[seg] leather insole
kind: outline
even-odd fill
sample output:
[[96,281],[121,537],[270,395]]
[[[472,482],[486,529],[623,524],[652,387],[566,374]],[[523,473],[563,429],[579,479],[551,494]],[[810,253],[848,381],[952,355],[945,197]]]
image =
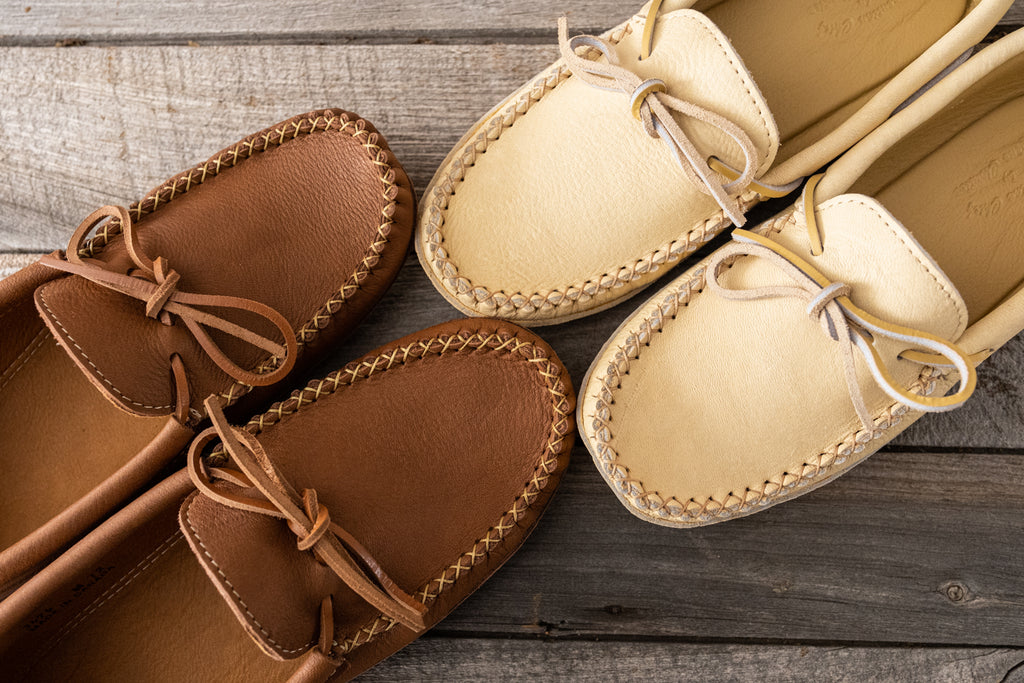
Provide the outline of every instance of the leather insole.
[[[969,2],[963,0],[748,0],[727,0],[707,9],[706,14],[730,39],[762,92],[776,120],[783,144],[894,76],[955,25],[965,15]],[[781,148],[780,160],[801,150]]]
[[1024,96],[1001,105],[962,130],[880,190],[875,195],[912,233],[957,287],[967,305],[970,321],[975,322],[993,309],[1022,283],[1021,257],[1024,253],[1024,126]]
[[41,526],[120,468],[159,432],[168,418],[139,418],[120,410],[101,395],[41,324],[39,332],[3,374],[0,384],[0,429],[4,451],[0,463],[0,549],[6,548]]

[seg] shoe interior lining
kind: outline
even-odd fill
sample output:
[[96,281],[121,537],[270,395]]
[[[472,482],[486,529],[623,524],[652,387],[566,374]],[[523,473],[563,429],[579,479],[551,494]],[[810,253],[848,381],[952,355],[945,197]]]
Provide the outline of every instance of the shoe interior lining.
[[1024,57],[1018,57],[994,72],[943,111],[912,132],[875,162],[850,190],[876,197],[917,239],[957,287],[966,302],[971,323],[978,321],[1024,284],[1021,256],[1024,252],[1024,116]]
[[782,162],[824,137],[859,109],[881,87],[958,23],[974,3],[962,0],[738,0],[724,0],[697,4],[732,42],[762,92],[776,120],[782,143],[776,163]]
[[4,442],[4,457],[0,458],[0,481],[5,482],[0,497],[0,549],[6,548],[41,526],[115,472],[156,435],[166,422],[166,418],[140,418],[122,411],[104,397],[59,346],[41,323],[39,331],[4,373],[0,388],[0,429]]

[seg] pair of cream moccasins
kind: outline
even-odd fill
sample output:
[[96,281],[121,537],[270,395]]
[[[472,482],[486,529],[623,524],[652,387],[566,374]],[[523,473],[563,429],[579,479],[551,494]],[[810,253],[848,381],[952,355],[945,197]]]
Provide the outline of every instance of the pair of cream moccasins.
[[560,323],[603,310],[636,293],[726,228],[743,226],[750,206],[804,188],[796,205],[756,228],[738,228],[728,242],[664,287],[629,316],[603,347],[583,383],[577,416],[581,435],[608,484],[632,513],[654,523],[685,528],[742,516],[809,491],[855,466],[927,412],[955,409],[975,388],[975,366],[1024,328],[1024,31],[1012,34],[966,58],[1012,4],[1010,0],[889,0],[885,2],[709,0],[654,0],[627,22],[600,37],[559,35],[562,57],[481,119],[449,155],[426,192],[416,243],[422,264],[439,291],[462,312],[536,326]]

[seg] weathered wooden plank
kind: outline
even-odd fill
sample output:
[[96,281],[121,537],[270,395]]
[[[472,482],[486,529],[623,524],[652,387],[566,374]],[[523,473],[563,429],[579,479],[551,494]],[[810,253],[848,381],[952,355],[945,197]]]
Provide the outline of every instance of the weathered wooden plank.
[[961,408],[951,412],[927,416],[913,425],[894,442],[898,445],[961,449],[969,449],[971,445],[995,448],[1018,449],[1024,448],[1024,335],[1019,335],[978,368],[978,388],[975,395]]
[[[74,225],[99,204],[129,202],[159,182],[248,132],[302,110],[331,105],[347,106],[376,122],[387,135],[418,186],[422,188],[449,147],[483,110],[549,61],[552,51],[548,46],[335,46],[256,47],[207,48],[85,48],[73,50],[14,48],[0,50],[0,72],[24,74],[8,82],[0,106],[0,250],[48,250],[62,246]],[[921,421],[897,442],[903,446],[997,448],[1024,448],[1024,342],[1017,340],[983,366],[979,393],[964,409]],[[395,323],[377,326],[364,338],[363,351],[422,326],[455,316],[412,263],[378,315]],[[544,331],[579,381],[598,347],[636,303],[631,301],[601,315]],[[343,349],[331,362],[340,364],[349,357]]]
[[[964,407],[952,412],[927,416],[895,440],[890,448],[987,449],[1024,449],[1024,336],[1019,336],[979,368],[979,383],[975,394]],[[394,286],[347,343],[341,346],[309,376],[314,377],[330,372],[348,361],[389,341],[434,324],[459,317],[459,313],[447,304],[428,281],[414,255],[410,255]],[[554,327],[542,328],[539,332],[555,349],[573,377],[577,390],[591,362],[604,342],[638,303],[631,299],[612,309],[591,317]],[[23,254],[0,254],[0,277],[28,263],[34,256]],[[70,235],[71,225],[63,229],[63,235]],[[688,265],[684,263],[672,272],[680,272]]]
[[[552,36],[557,18],[565,12],[575,26],[589,30],[613,27],[641,7],[641,0],[562,0],[554,3],[541,0],[436,0],[412,3],[353,2],[327,3],[310,0],[292,0],[284,7],[273,0],[217,0],[150,2],[143,0],[69,0],[38,2],[30,0],[1,0],[0,5],[0,41],[43,44],[60,40],[176,42],[191,40],[253,42],[272,40],[284,42],[299,40],[412,40],[419,39],[451,40]],[[1008,25],[1024,23],[1024,2],[1018,0],[1002,22]]]
[[[884,452],[821,490],[749,518],[689,531],[663,529],[633,519],[608,491],[583,448],[578,446],[563,488],[534,538],[489,585],[440,627],[441,632],[593,637],[746,638],[1024,646],[1024,526],[1020,522],[1024,504],[1024,455]],[[385,341],[454,316],[410,258],[391,292],[352,338],[310,375],[320,375]],[[617,321],[611,311],[594,318],[543,331],[579,380],[593,351]]]
[[0,48],[0,73],[5,74],[0,110],[0,251],[49,250],[63,245],[69,230],[97,205],[130,202],[171,175],[190,166],[245,135],[298,113],[332,105],[354,111],[374,122],[387,137],[418,188],[423,188],[448,150],[479,116],[557,56],[554,46],[264,46],[204,48]]
[[25,267],[39,258],[40,254],[24,253],[26,254],[0,254],[0,279],[8,276],[20,269]]
[[[964,407],[952,412],[926,416],[897,439],[892,447],[920,447],[946,449],[1024,449],[1024,336],[1019,336],[985,363],[979,370],[979,383],[975,394]],[[329,370],[392,339],[435,323],[458,317],[458,312],[446,304],[422,272],[414,256],[410,256],[392,289],[350,341],[320,368]],[[558,326],[541,328],[537,331],[555,348],[574,380],[577,390],[592,360],[605,341],[642,299],[628,301],[600,314]],[[685,262],[672,272],[681,272],[689,265]]]
[[641,679],[742,681],[828,681],[862,683],[869,681],[898,681],[905,683],[1000,681],[1020,683],[1024,675],[1007,674],[1024,660],[1023,651],[1003,648],[869,648],[841,646],[707,645],[655,643],[589,642],[434,638],[424,637],[364,675],[359,681],[533,681],[544,680],[631,681]]
[[664,638],[765,639],[799,641],[1024,646],[1024,526],[1020,523],[1024,502],[1024,460],[1019,456],[884,453],[833,483],[803,497],[744,519],[686,531],[648,525],[632,517],[608,491],[582,449],[578,449],[563,488],[532,539],[488,584],[438,627],[440,633],[627,639],[638,635]]
[[[890,452],[877,455],[835,482],[801,498],[745,519],[688,531],[659,528],[634,519],[609,492],[582,447],[577,447],[563,488],[534,537],[489,584],[439,627],[441,632],[585,637],[747,638],[826,641],[999,645],[1024,646],[1024,486],[1024,456],[1019,454],[923,453]],[[412,258],[389,294],[352,339],[310,375],[321,375],[381,343],[455,315],[428,283]],[[628,307],[543,331],[579,381],[596,348]],[[985,375],[975,401],[981,414],[996,409],[997,399]],[[1019,338],[1005,356],[1024,358]],[[1007,426],[1017,441],[1024,429]],[[929,417],[936,424],[950,416]]]

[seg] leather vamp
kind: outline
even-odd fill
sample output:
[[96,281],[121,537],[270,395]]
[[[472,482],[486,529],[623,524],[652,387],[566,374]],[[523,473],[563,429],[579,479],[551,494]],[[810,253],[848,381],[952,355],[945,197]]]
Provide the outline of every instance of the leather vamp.
[[[828,277],[837,282],[844,282],[852,287],[851,298],[856,304],[872,314],[890,322],[925,331],[951,341],[957,340],[967,327],[967,308],[960,293],[935,261],[899,221],[874,198],[849,193],[827,201],[816,209],[818,226],[824,247],[821,255],[815,258],[809,254],[807,230],[802,223],[792,222],[772,238],[807,258]],[[740,265],[732,270],[738,274],[744,267]]]
[[[618,269],[671,242],[721,210],[687,178],[665,141],[651,137],[631,114],[629,94],[596,88],[571,75],[545,94],[472,161],[445,208],[443,251],[470,285],[506,295],[561,292]],[[753,163],[761,173],[771,165],[779,146],[778,131],[764,98],[726,37],[702,14],[681,10],[659,18],[654,32],[655,49],[648,59],[639,60],[641,34],[636,29],[614,46],[619,62],[642,79],[661,78],[669,94],[724,116],[748,134],[758,154]],[[735,142],[718,128],[689,116],[673,115],[702,155],[718,157],[735,168],[743,168],[744,158]],[[550,243],[558,248],[538,249]]]
[[[659,78],[667,83],[668,93],[727,116],[750,136],[761,156],[755,161],[759,171],[764,172],[773,162],[779,146],[779,133],[768,104],[728,38],[702,13],[691,10],[679,10],[661,16],[655,25],[654,42],[658,47],[647,59],[639,60],[638,53],[641,36],[637,30],[626,36],[617,46],[621,61],[643,78]],[[737,149],[722,132],[680,114],[676,118],[707,155],[715,154],[741,168],[743,157],[735,156]],[[624,108],[621,113],[628,116],[630,111]]]
[[[272,462],[297,491],[312,487],[333,521],[357,539],[390,577],[406,592],[427,604],[448,585],[438,579],[460,562],[465,570],[486,559],[487,550],[502,549],[496,529],[509,522],[508,512],[518,505],[525,512],[523,493],[547,465],[553,473],[568,441],[558,437],[571,431],[572,395],[563,370],[557,384],[541,373],[542,364],[528,361],[522,351],[469,349],[387,363],[428,342],[430,330],[376,352],[351,368],[386,367],[365,379],[327,394],[256,435]],[[314,644],[319,632],[319,609],[324,596],[333,595],[337,638],[341,639],[372,623],[379,615],[309,553],[297,550],[296,537],[284,522],[265,516],[229,508],[197,492],[183,504],[179,520],[196,556],[248,632],[268,654],[277,658],[295,658]],[[433,329],[449,334],[459,331],[456,322]],[[217,484],[249,496],[259,494],[222,482]],[[494,540],[488,549],[477,544],[488,535]],[[487,323],[479,327],[508,330],[506,325]],[[484,577],[462,576],[456,580],[481,582]],[[428,626],[441,617],[427,615]]]
[[[342,288],[348,283],[353,297],[358,268],[378,262],[370,245],[393,237],[403,254],[411,220],[412,197],[403,171],[376,163],[375,154],[390,154],[376,134],[350,124],[345,130],[320,130],[291,137],[297,118],[277,126],[290,132],[287,140],[229,164],[210,165],[209,173],[191,172],[197,180],[159,202],[140,218],[131,210],[142,251],[150,258],[163,257],[180,278],[177,289],[182,292],[239,297],[265,304],[282,314],[297,332],[333,299],[336,312]],[[182,321],[171,315],[171,326],[145,316],[145,303],[73,276],[64,276],[37,289],[37,310],[71,357],[105,395],[126,410],[139,414],[167,414],[174,404],[169,358],[177,353],[185,364],[195,410],[207,395],[228,391],[234,381],[206,355]],[[216,344],[241,368],[252,371],[271,354],[216,330],[208,331]],[[231,309],[211,308],[207,311],[279,343],[285,342],[271,324],[252,314]],[[108,267],[126,274],[131,266],[122,238],[116,237],[96,257]],[[393,201],[403,205],[395,211],[400,228],[388,236],[386,209]],[[166,197],[168,186],[184,187],[183,173],[152,192],[143,205],[156,196]],[[321,326],[332,317],[324,313]]]
[[[597,404],[598,390],[588,388],[584,415],[601,415],[586,425],[609,425],[607,444],[615,453],[614,465],[628,470],[632,491],[655,494],[680,514],[665,520],[688,525],[736,500],[741,502],[779,490],[807,472],[822,471],[837,458],[859,457],[863,425],[856,411],[841,350],[816,318],[809,317],[807,301],[789,294],[741,301],[720,296],[709,286],[698,289],[692,279],[708,261],[703,262],[644,305],[609,343],[595,365],[598,373],[617,366],[620,380],[606,396],[611,409]],[[829,282],[847,284],[853,304],[885,323],[923,331],[955,343],[967,323],[967,312],[959,293],[912,235],[877,201],[862,195],[843,195],[821,203],[816,212],[824,253],[811,256],[807,226],[791,214],[768,222],[765,234],[814,266]],[[719,283],[737,292],[795,285],[793,278],[767,258],[748,254],[719,272]],[[897,388],[916,387],[923,367],[899,356],[914,345],[906,339],[875,334],[870,345]],[[867,413],[899,428],[898,412],[890,423],[889,410],[895,399],[880,386],[862,355],[858,351],[853,359],[856,384]],[[662,318],[661,330],[624,367],[608,357],[632,343],[626,337],[656,315]],[[686,290],[686,302],[673,310],[664,303]],[[639,510],[640,494],[621,493],[633,510]],[[639,512],[652,520],[658,513],[648,508]]]

